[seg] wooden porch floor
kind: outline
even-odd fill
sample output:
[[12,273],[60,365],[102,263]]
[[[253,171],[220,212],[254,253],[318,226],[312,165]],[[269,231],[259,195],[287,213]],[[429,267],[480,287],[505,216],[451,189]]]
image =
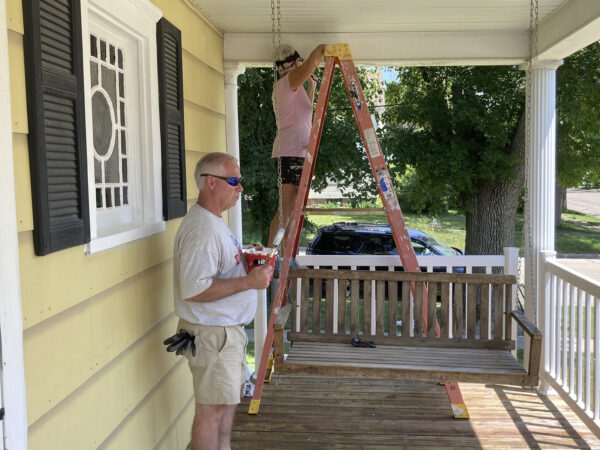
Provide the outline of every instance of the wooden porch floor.
[[406,449],[523,448],[553,448],[600,449],[600,442],[558,396],[544,397],[530,390],[511,386],[461,383],[460,387],[470,415],[470,420],[453,419],[445,388],[432,382],[423,382],[282,376],[274,374],[271,383],[265,384],[258,416],[247,415],[249,400],[247,397],[237,410],[233,432],[232,449],[370,449],[383,448]]

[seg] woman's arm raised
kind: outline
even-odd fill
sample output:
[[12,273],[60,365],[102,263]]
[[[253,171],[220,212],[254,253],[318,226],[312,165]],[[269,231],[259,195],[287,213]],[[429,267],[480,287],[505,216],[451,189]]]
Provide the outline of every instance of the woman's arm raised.
[[295,90],[305,82],[310,77],[322,61],[326,44],[321,44],[312,51],[307,59],[302,64],[291,71],[288,75],[289,84],[291,89]]

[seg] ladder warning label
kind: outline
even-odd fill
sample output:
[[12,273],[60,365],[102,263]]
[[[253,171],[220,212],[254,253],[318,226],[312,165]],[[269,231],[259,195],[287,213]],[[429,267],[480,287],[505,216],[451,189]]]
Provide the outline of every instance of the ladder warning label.
[[386,169],[379,169],[375,172],[377,173],[378,183],[384,196],[388,199],[393,196],[393,192],[390,178],[388,173]]
[[367,144],[367,149],[371,157],[374,158],[380,156],[380,153],[375,133],[374,128],[369,128],[364,130],[365,139]]
[[391,210],[399,209],[399,205],[397,199],[395,195],[389,174],[387,170],[382,168],[376,170],[377,180],[379,186],[384,197],[387,201],[388,205]]

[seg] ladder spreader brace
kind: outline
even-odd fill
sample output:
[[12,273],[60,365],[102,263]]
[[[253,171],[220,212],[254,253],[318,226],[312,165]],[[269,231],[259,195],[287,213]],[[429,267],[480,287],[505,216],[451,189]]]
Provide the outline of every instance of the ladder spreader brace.
[[[398,253],[405,270],[415,272],[421,271],[409,236],[381,149],[355,67],[349,45],[345,44],[327,45],[325,52],[325,66],[312,126],[307,152],[295,205],[290,219],[287,242],[279,271],[279,282],[272,308],[255,385],[253,397],[250,403],[248,414],[258,414],[267,365],[273,348],[274,324],[286,299],[289,286],[288,274],[291,260],[297,251],[304,216],[303,209],[307,202],[323,127],[327,104],[330,94],[335,63],[339,66],[370,164],[380,197],[386,212]],[[469,418],[458,384],[446,381],[445,385],[455,418]],[[423,293],[423,320],[427,331],[427,292]],[[439,326],[436,322],[436,333],[439,338],[440,332]]]

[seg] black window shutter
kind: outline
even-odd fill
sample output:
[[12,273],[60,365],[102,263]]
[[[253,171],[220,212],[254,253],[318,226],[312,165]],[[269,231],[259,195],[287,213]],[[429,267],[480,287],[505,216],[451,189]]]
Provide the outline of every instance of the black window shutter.
[[29,131],[29,148],[34,225],[34,246],[37,255],[43,255],[87,242],[90,238],[84,105],[83,64],[81,33],[81,13],[79,0],[23,0],[23,8],[25,29],[24,44],[25,49]]
[[157,29],[159,95],[162,157],[163,213],[165,220],[176,218],[185,215],[187,208],[185,163],[184,110],[182,72],[182,58],[181,31],[165,19],[163,18],[158,22]]

